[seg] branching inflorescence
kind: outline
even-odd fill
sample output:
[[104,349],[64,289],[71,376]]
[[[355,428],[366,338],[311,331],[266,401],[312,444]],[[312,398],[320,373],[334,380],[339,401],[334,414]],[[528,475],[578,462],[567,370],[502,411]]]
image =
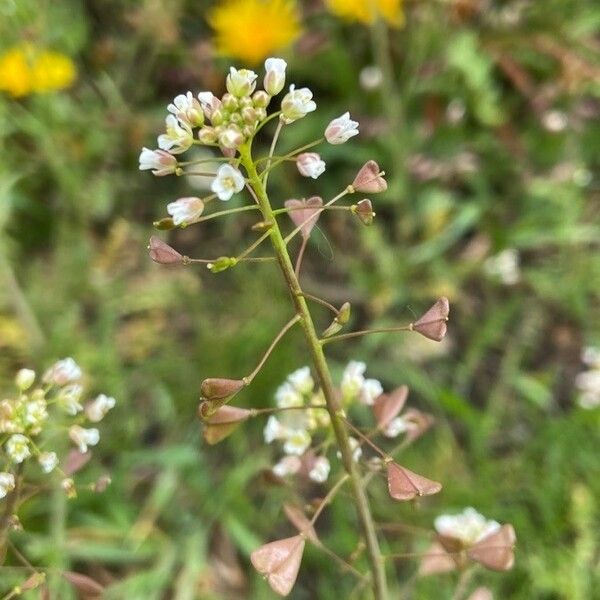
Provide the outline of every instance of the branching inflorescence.
[[[274,168],[293,161],[302,176],[318,179],[327,167],[314,148],[321,143],[342,144],[358,134],[358,124],[346,113],[330,122],[321,138],[280,156],[276,154],[277,142],[283,130],[316,109],[311,90],[290,85],[277,110],[267,113],[273,98],[284,89],[287,63],[278,57],[265,62],[264,90],[256,90],[257,75],[251,70],[231,68],[226,81],[227,92],[220,99],[209,92],[179,94],[169,106],[165,133],[158,137],[159,150],[142,149],[139,169],[152,170],[154,175],[211,175],[211,194],[203,198],[181,198],[167,205],[169,216],[154,224],[159,229],[182,227],[223,216],[255,211],[258,217],[251,229],[258,235],[250,246],[235,256],[193,258],[185,256],[155,236],[150,239],[149,256],[158,264],[204,264],[215,274],[245,262],[277,261],[292,300],[293,312],[253,370],[239,379],[209,378],[202,381],[199,414],[204,424],[204,437],[209,444],[218,443],[249,418],[266,417],[265,441],[281,443],[284,456],[272,469],[276,477],[299,476],[320,484],[329,480],[332,454],[340,458],[344,470],[309,519],[300,508],[286,505],[286,513],[299,534],[264,545],[251,555],[252,563],[279,595],[287,596],[295,583],[307,539],[339,562],[343,569],[357,577],[361,585],[371,585],[375,599],[388,598],[384,558],[381,552],[377,532],[365,488],[376,473],[386,473],[390,498],[400,502],[438,493],[443,486],[395,462],[394,455],[421,436],[432,423],[431,417],[413,408],[403,410],[409,391],[405,385],[387,394],[378,380],[364,378],[366,365],[358,361],[349,362],[339,387],[334,384],[323,348],[328,344],[374,333],[412,331],[439,342],[446,334],[449,306],[447,298],[439,298],[420,319],[394,327],[339,333],[349,323],[351,307],[347,301],[339,308],[303,289],[300,279],[303,258],[315,223],[325,211],[347,211],[369,226],[375,215],[370,198],[351,204],[341,202],[356,193],[373,194],[387,190],[384,173],[372,159],[328,201],[316,196],[306,199],[291,199],[274,208],[268,194],[268,177]],[[236,394],[250,385],[285,334],[297,325],[303,329],[313,366],[298,369],[277,389],[275,408],[249,409],[229,404]],[[323,509],[346,483],[351,487],[371,571],[365,574],[321,544],[314,526]],[[510,560],[489,559],[490,544],[485,537],[450,543],[451,536],[440,534],[441,551],[434,551],[461,569],[475,561],[494,568],[508,568]],[[253,202],[243,206],[204,214],[205,207],[216,199],[226,201],[246,188]],[[258,133],[270,122],[277,123],[267,156],[255,157],[252,145]],[[512,556],[513,529],[489,530],[494,537],[493,551]],[[332,322],[318,335],[308,302],[321,304],[332,312]],[[180,155],[194,145],[214,147],[222,156],[182,162]],[[362,404],[372,412],[372,427],[364,431],[352,422],[352,413]],[[384,451],[372,440],[377,436],[402,439],[393,451]],[[273,254],[256,257],[255,252],[268,239]],[[292,230],[284,236],[280,216],[291,219]],[[204,172],[201,165],[223,163],[213,174]],[[292,261],[291,243],[299,235],[300,247]],[[364,460],[363,449],[375,452],[375,458]]]

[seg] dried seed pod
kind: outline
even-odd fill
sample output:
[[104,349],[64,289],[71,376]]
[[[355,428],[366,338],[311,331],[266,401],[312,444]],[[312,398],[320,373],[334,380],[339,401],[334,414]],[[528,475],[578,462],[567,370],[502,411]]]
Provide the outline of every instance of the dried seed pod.
[[494,571],[503,571],[510,570],[514,563],[514,546],[516,542],[516,535],[513,527],[509,524],[505,524],[501,528],[485,537],[473,545],[467,552],[468,557],[472,560]]
[[408,397],[409,389],[407,385],[402,385],[390,393],[380,395],[375,401],[373,405],[373,412],[377,425],[380,430],[385,429],[394,418],[400,413],[404,406]]
[[221,441],[227,437],[243,422],[251,416],[252,411],[242,408],[225,405],[219,408],[216,412],[205,419],[203,431],[203,437],[208,444],[213,445]]
[[363,199],[356,204],[351,207],[352,212],[358,217],[363,224],[368,226],[372,224],[374,218],[376,213],[373,211],[372,202],[368,199]]
[[373,160],[368,160],[361,168],[358,172],[352,184],[351,184],[354,191],[366,193],[379,193],[387,190],[387,183],[383,177],[384,173],[380,169],[378,164]]
[[308,238],[320,215],[320,210],[323,205],[323,200],[319,197],[315,196],[305,200],[290,199],[285,202],[285,207],[289,210],[288,215],[296,227],[300,227],[300,231],[303,238]]
[[436,481],[430,480],[407,469],[393,462],[389,462],[387,470],[388,484],[389,495],[394,499],[400,501],[406,501],[411,500],[417,497],[432,495],[437,493],[442,489],[442,485]]
[[455,570],[457,565],[454,559],[445,549],[439,541],[435,541],[425,552],[421,559],[418,572],[419,576],[424,576],[448,572]]
[[251,561],[256,570],[264,576],[271,587],[278,595],[285,597],[290,593],[296,581],[305,545],[305,539],[300,535],[275,541],[262,546],[251,553]]
[[222,378],[206,378],[201,385],[201,390],[202,396],[208,400],[218,400],[231,397],[237,393],[246,385],[244,380],[237,380]]
[[287,504],[284,504],[284,511],[289,521],[297,528],[298,532],[306,536],[307,539],[316,544],[319,543],[318,537],[314,528],[310,521],[299,507]]
[[153,235],[150,239],[148,247],[150,258],[155,262],[161,264],[181,264],[183,261],[183,256],[169,245],[164,242],[159,238]]
[[412,329],[427,338],[436,341],[441,341],[447,333],[447,324],[449,312],[449,300],[445,297],[440,297],[431,308],[416,321],[412,325]]

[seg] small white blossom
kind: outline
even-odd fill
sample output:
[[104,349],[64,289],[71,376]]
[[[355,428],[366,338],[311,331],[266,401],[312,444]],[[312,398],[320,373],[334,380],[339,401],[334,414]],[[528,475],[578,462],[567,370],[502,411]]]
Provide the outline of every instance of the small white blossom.
[[164,176],[175,173],[177,168],[178,163],[176,157],[166,151],[158,149],[156,150],[151,150],[145,147],[144,147],[139,156],[139,170],[152,170],[153,175],[158,176]]
[[3,498],[15,488],[15,481],[13,473],[4,472],[0,472],[0,499]]
[[244,137],[242,133],[239,129],[232,126],[233,127],[228,127],[220,134],[218,139],[221,146],[226,149],[233,150],[238,148],[244,141]]
[[[354,461],[358,463],[358,461],[362,455],[362,449],[357,439],[351,436],[349,438],[349,444],[352,451],[352,456]],[[341,460],[341,453],[339,450],[337,453],[337,457]]]
[[436,518],[434,524],[436,531],[441,535],[457,539],[467,546],[473,545],[485,537],[497,531],[501,527],[498,522],[488,520],[474,509],[469,507],[461,513],[454,515],[442,515]]
[[221,100],[216,97],[212,92],[208,91],[204,92],[200,92],[197,96],[206,117],[210,119],[214,111],[221,108]]
[[78,447],[79,452],[83,454],[87,452],[89,446],[95,446],[99,441],[100,436],[99,434],[99,430],[95,428],[86,429],[78,425],[74,425],[69,428],[69,435],[71,439]]
[[351,120],[349,112],[346,112],[341,116],[331,121],[325,131],[325,139],[331,144],[336,145],[344,143],[359,133],[358,128],[358,122]]
[[92,402],[88,403],[85,409],[86,415],[91,422],[100,422],[108,412],[117,404],[115,399],[104,394],[99,394]]
[[186,123],[181,122],[173,115],[168,115],[165,120],[166,128],[166,133],[162,134],[158,137],[158,144],[160,149],[167,151],[173,154],[179,154],[184,152],[191,147],[193,140],[193,133],[191,127]]
[[57,399],[58,404],[70,415],[74,416],[83,410],[83,406],[80,403],[83,392],[83,387],[79,384],[72,384],[62,389]]
[[383,74],[380,68],[377,66],[370,65],[363,68],[360,72],[359,77],[359,81],[362,88],[368,91],[374,90],[380,87],[383,82]]
[[389,438],[394,438],[403,433],[409,430],[413,425],[406,420],[402,417],[396,417],[387,424],[383,430],[383,435]]
[[276,440],[280,439],[284,436],[286,429],[275,416],[271,415],[268,419],[263,432],[265,443],[269,444]]
[[181,94],[175,97],[172,103],[168,105],[167,110],[173,114],[179,121],[186,124],[191,127],[202,126],[204,122],[204,115],[202,107],[198,99],[194,97],[191,91],[189,91],[185,94]]
[[21,463],[32,455],[29,446],[29,441],[27,437],[21,434],[15,434],[10,437],[6,443],[5,450],[12,462],[17,463]]
[[321,456],[316,459],[314,464],[308,475],[311,480],[316,482],[321,483],[325,482],[328,478],[330,471],[330,464],[329,460],[325,457]]
[[58,464],[58,458],[56,452],[43,452],[38,457],[38,461],[44,473],[50,473],[55,469]]
[[228,164],[224,164],[219,169],[216,176],[211,185],[211,190],[218,195],[219,200],[227,201],[232,197],[234,193],[240,192],[243,188],[245,184],[245,180],[242,174],[235,168]]
[[264,90],[271,96],[275,96],[282,90],[285,84],[285,76],[287,64],[286,61],[280,58],[268,58],[265,62],[265,69],[266,73],[264,79]]
[[516,249],[508,248],[496,255],[487,259],[484,264],[484,268],[487,273],[492,276],[498,277],[503,284],[508,285],[514,285],[519,282],[520,278],[519,261],[519,254]]
[[363,384],[360,390],[360,398],[361,402],[367,405],[373,405],[376,398],[380,396],[383,392],[383,388],[381,383],[375,379],[366,379]]
[[60,360],[47,370],[43,377],[43,381],[46,383],[52,383],[61,386],[78,381],[82,375],[82,370],[71,357]]
[[298,155],[296,162],[297,168],[301,175],[315,179],[316,179],[326,170],[326,163],[323,161],[318,153],[311,152]]
[[279,408],[284,408],[302,406],[304,402],[301,394],[297,388],[290,382],[285,382],[279,386],[275,394],[276,403]]
[[281,119],[285,124],[289,124],[305,116],[310,112],[316,110],[316,104],[312,99],[312,92],[307,88],[303,88],[296,90],[294,85],[290,85],[289,91],[283,99],[281,105],[282,114]]
[[273,473],[278,477],[282,477],[295,474],[300,470],[301,466],[301,460],[296,456],[286,456],[281,459],[272,469]]
[[33,399],[26,403],[24,417],[27,425],[38,427],[48,418],[47,405],[46,400],[42,397]]
[[283,449],[286,454],[301,456],[311,444],[311,437],[307,430],[292,430],[287,433]]
[[197,221],[203,213],[204,208],[204,204],[203,200],[197,197],[184,197],[172,202],[167,205],[167,212],[172,217],[174,225],[178,226],[183,225],[188,225]]
[[229,93],[240,98],[252,94],[256,86],[257,74],[251,70],[245,69],[237,69],[233,67],[230,67],[230,71],[226,79],[226,87]]
[[364,362],[356,361],[350,361],[346,367],[342,376],[341,389],[344,399],[353,399],[359,394],[365,382],[364,373],[366,370],[366,365]]
[[309,394],[313,391],[314,385],[314,381],[311,375],[310,368],[306,366],[291,373],[287,379],[301,394]]
[[15,383],[18,389],[22,391],[29,389],[35,380],[36,375],[35,371],[25,368],[19,370],[16,375],[15,379]]

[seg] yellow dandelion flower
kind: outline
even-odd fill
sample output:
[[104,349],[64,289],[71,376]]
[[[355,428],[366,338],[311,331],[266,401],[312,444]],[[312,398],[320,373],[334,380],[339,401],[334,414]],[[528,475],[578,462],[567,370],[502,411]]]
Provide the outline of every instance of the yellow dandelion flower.
[[241,59],[250,65],[254,65],[292,43],[299,35],[301,28],[296,2],[292,0],[221,0],[209,14],[207,20],[215,32],[215,45],[219,54]]
[[42,93],[62,89],[71,85],[76,76],[75,65],[69,57],[53,51],[39,51],[29,44],[23,44],[9,49],[0,56],[0,91],[3,91],[16,98],[22,97],[35,92]]
[[400,27],[404,25],[405,19],[403,8],[403,0],[326,0],[329,10],[336,15],[350,21],[357,21],[366,24],[372,24],[378,17],[382,17],[386,21],[393,27]]

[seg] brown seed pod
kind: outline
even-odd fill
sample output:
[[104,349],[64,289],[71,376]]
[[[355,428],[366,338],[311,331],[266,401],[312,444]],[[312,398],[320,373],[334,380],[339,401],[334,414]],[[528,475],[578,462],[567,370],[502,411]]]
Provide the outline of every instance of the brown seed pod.
[[514,546],[516,542],[516,535],[513,527],[509,524],[505,524],[500,529],[495,532],[490,534],[479,541],[470,548],[467,553],[470,559],[494,571],[503,571],[510,570],[514,563]]
[[306,536],[306,538],[316,544],[319,542],[316,532],[313,525],[300,508],[289,504],[284,504],[284,511],[289,521],[297,528],[298,532]]
[[440,297],[433,306],[429,309],[416,321],[412,325],[412,329],[427,338],[438,342],[442,340],[446,334],[447,330],[447,323],[449,312],[449,300],[445,297]]
[[378,164],[373,160],[368,160],[361,168],[358,172],[352,184],[352,188],[356,191],[366,193],[379,193],[387,190],[387,184],[380,169]]
[[392,498],[398,501],[406,501],[411,500],[417,497],[432,495],[437,493],[442,489],[442,485],[436,481],[430,480],[407,469],[393,462],[388,464],[387,472],[389,493]]
[[242,408],[225,405],[219,408],[216,412],[205,419],[203,431],[203,437],[208,444],[213,445],[221,441],[230,435],[239,425],[250,417],[252,411]]
[[285,202],[285,207],[289,210],[288,215],[296,227],[300,227],[300,231],[303,238],[308,238],[320,215],[319,209],[323,207],[323,200],[319,197],[315,196],[305,200],[290,199]]
[[377,425],[380,430],[385,429],[394,418],[400,413],[404,406],[408,397],[409,389],[407,385],[403,385],[388,394],[381,394],[375,401],[373,407],[373,412]]
[[161,264],[181,264],[183,261],[183,256],[169,245],[164,242],[159,238],[155,236],[152,236],[149,242],[148,249],[150,257],[154,262]]
[[456,569],[456,563],[454,559],[437,540],[431,544],[431,545],[422,556],[418,572],[419,576],[425,576],[452,571]]
[[206,378],[201,385],[201,392],[203,397],[209,400],[218,400],[231,397],[241,390],[245,386],[245,382],[242,380],[237,380],[222,378]]

